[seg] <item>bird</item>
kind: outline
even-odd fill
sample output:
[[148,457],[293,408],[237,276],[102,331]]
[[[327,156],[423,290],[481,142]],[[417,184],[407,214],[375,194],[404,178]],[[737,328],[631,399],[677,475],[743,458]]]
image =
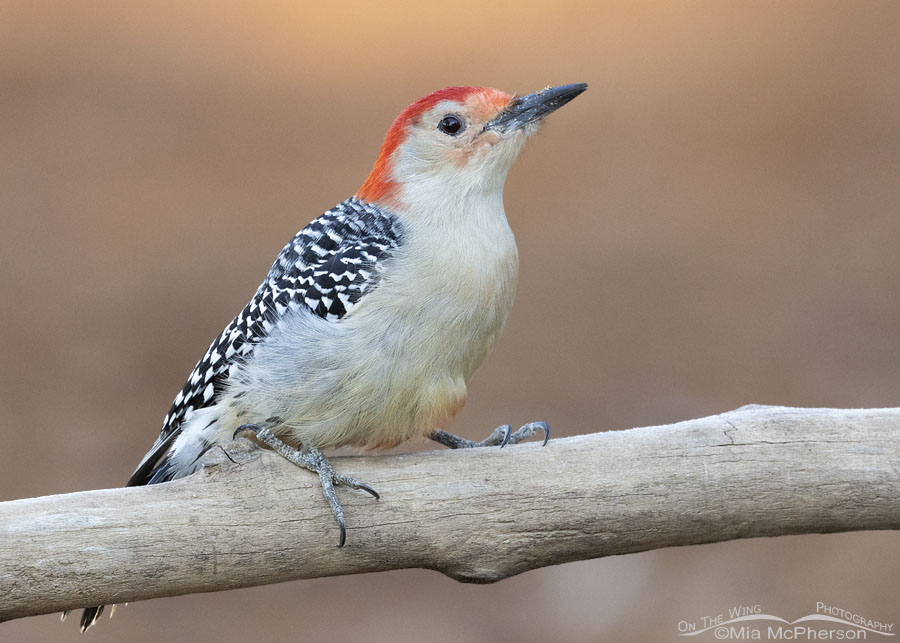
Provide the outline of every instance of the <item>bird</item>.
[[[542,431],[546,445],[550,427],[544,422],[530,422],[514,432],[505,424],[480,441],[466,440],[442,429],[464,406],[469,382],[499,338],[513,302],[518,276],[518,251],[504,208],[502,195],[506,176],[527,139],[538,130],[545,117],[587,90],[585,83],[549,87],[522,97],[486,87],[456,86],[437,90],[405,107],[389,128],[373,168],[354,196],[336,205],[301,229],[283,248],[252,298],[210,345],[174,399],[158,437],[125,486],[154,485],[196,472],[205,451],[238,437],[247,437],[317,474],[340,531],[339,546],[345,545],[345,517],[334,487],[345,486],[379,497],[373,487],[335,470],[321,450],[341,446],[388,448],[414,437],[428,437],[450,448],[511,445]],[[104,609],[101,605],[83,610],[81,631],[93,626]]]

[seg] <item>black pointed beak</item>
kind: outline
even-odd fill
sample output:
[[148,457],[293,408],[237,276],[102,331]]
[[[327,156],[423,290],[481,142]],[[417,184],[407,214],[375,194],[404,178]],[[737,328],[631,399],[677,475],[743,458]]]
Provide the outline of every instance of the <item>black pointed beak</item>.
[[549,88],[520,97],[512,101],[507,108],[486,125],[484,129],[493,129],[502,132],[518,129],[529,123],[537,121],[566,104],[585,91],[588,87],[586,83],[576,83]]

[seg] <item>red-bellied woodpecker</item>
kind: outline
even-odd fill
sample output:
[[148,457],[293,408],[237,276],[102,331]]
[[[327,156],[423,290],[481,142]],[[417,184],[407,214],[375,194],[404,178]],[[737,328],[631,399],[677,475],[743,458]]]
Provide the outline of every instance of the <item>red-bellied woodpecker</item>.
[[[333,488],[340,484],[379,496],[371,487],[334,471],[320,449],[349,445],[387,448],[415,436],[427,436],[451,448],[511,444],[543,430],[545,443],[550,430],[542,421],[525,425],[514,433],[504,425],[479,443],[441,431],[465,403],[467,384],[497,341],[513,301],[518,271],[517,249],[503,208],[502,193],[506,175],[528,136],[537,131],[542,118],[584,92],[586,84],[570,84],[515,97],[498,90],[475,87],[451,87],[434,92],[405,108],[389,129],[374,168],[355,196],[341,203],[304,227],[283,249],[254,296],[211,345],[174,400],[158,438],[126,485],[158,484],[195,472],[205,451],[240,434],[251,436],[300,466],[317,472],[340,529],[340,546],[345,538],[343,511]],[[93,625],[104,608],[86,608],[81,621],[82,631]]]

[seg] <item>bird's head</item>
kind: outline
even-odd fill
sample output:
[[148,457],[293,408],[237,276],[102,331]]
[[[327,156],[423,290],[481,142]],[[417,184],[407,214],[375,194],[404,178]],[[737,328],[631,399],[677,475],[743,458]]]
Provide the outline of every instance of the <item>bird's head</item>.
[[479,87],[449,87],[425,96],[403,110],[389,129],[374,168],[356,195],[363,200],[395,207],[413,198],[415,192],[439,190],[452,199],[487,190],[501,191],[507,173],[528,136],[537,131],[543,117],[575,98],[587,88],[587,84],[570,84],[543,90],[519,97],[494,89]]

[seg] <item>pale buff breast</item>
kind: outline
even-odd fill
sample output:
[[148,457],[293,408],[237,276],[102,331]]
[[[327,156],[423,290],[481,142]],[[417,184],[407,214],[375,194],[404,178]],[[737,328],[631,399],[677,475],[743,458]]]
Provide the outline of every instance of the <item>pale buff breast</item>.
[[[389,279],[372,296],[371,306],[361,308],[359,318],[347,320],[361,329],[373,327],[373,317],[390,310],[391,328],[381,330],[392,338],[393,350],[392,389],[400,393],[396,413],[388,413],[374,432],[378,437],[371,441],[380,446],[396,444],[415,435],[446,426],[465,404],[468,383],[498,340],[513,303],[518,275],[517,253],[513,237],[504,218],[499,232],[488,245],[463,236],[454,236],[463,243],[446,242],[441,245],[417,244],[417,248],[440,247],[440,252],[424,256],[411,251],[398,260],[415,264],[416,269],[398,269],[397,274],[412,275],[399,282]],[[414,405],[405,405],[402,400],[416,400]]]
[[232,424],[281,418],[275,432],[288,443],[326,448],[346,445],[387,447],[446,425],[465,404],[468,382],[496,343],[511,307],[517,280],[517,257],[514,239],[504,218],[489,243],[474,241],[471,236],[455,234],[438,244],[414,237],[402,248],[378,285],[340,321],[327,321],[301,310],[292,316],[233,374],[237,383],[223,401]]

